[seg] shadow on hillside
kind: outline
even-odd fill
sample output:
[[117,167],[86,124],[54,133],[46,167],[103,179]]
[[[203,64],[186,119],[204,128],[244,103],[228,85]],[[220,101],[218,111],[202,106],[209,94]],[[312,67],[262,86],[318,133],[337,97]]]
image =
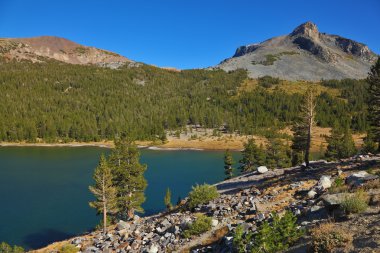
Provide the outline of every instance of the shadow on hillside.
[[60,231],[53,229],[45,229],[38,232],[30,234],[24,237],[23,242],[24,245],[27,245],[27,248],[34,249],[36,249],[41,248],[50,244],[54,242],[60,241],[76,236],[73,234],[71,234]]
[[[282,186],[301,181],[312,180],[310,179],[319,180],[322,175],[328,175],[332,174],[337,171],[338,166],[342,167],[349,166],[351,167],[343,170],[346,172],[357,170],[367,170],[379,163],[375,161],[344,161],[339,163],[315,163],[311,164],[311,169],[304,170],[300,167],[296,167],[288,169],[283,170],[283,173],[280,173],[267,176],[264,178],[260,178],[260,174],[250,173],[246,173],[248,174],[239,177],[243,180],[239,180],[238,182],[224,182],[217,185],[218,190],[224,190],[223,194],[234,194],[241,190],[248,189],[252,187],[257,187],[263,189],[269,186]],[[244,181],[244,179],[251,178],[251,180]]]

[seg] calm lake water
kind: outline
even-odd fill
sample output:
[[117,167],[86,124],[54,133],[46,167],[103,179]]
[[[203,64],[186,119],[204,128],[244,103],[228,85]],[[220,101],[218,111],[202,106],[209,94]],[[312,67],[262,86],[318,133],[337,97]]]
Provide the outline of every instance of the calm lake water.
[[[61,240],[80,234],[92,229],[99,221],[100,217],[96,216],[96,212],[88,206],[88,202],[93,199],[87,187],[92,183],[92,174],[101,153],[109,153],[108,149],[92,147],[55,147],[0,147],[0,242],[5,241],[11,244],[17,244],[29,249],[42,247],[54,241]],[[145,210],[145,215],[153,214],[164,209],[163,200],[167,186],[172,190],[172,200],[174,204],[179,197],[184,198],[196,183],[214,183],[223,179],[223,152],[213,151],[165,151],[141,150],[141,162],[148,165],[148,169],[145,174],[148,182],[146,193],[147,199],[143,206]],[[239,153],[234,153],[236,160]]]

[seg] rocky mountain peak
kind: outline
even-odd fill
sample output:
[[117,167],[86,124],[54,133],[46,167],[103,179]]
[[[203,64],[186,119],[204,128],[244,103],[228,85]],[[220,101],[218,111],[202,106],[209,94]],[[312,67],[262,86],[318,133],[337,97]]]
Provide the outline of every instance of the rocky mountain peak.
[[291,34],[289,35],[294,36],[302,36],[309,37],[314,39],[318,39],[319,35],[319,32],[317,26],[312,22],[308,21],[308,22],[302,24],[295,28]]
[[287,35],[270,38],[262,42],[242,46],[237,49],[232,57],[224,60],[216,67],[229,71],[237,69],[246,69],[251,78],[257,78],[267,75],[287,80],[299,80],[318,81],[322,79],[343,79],[348,78],[361,79],[366,77],[371,66],[376,60],[378,56],[373,52],[364,44],[350,39],[335,35],[319,32],[318,27],[313,23],[309,21],[300,25]]

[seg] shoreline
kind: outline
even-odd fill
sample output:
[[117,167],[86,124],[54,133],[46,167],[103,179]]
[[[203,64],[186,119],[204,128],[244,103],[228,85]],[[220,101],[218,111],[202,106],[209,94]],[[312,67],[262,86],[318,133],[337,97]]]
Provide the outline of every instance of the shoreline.
[[[264,136],[256,136],[232,135],[224,134],[218,137],[213,136],[209,133],[195,132],[199,136],[195,139],[192,138],[191,134],[183,134],[179,137],[174,137],[169,135],[166,142],[162,143],[155,141],[135,141],[135,143],[139,149],[144,149],[162,151],[189,150],[198,151],[223,151],[227,150],[234,151],[242,151],[244,148],[244,143],[246,143],[249,138],[253,138],[257,145],[266,145],[268,141]],[[114,141],[104,140],[97,142],[80,142],[74,141],[65,143],[61,142],[49,143],[43,142],[40,138],[37,142],[31,143],[25,141],[17,142],[0,142],[0,147],[89,147],[112,148],[114,147]],[[330,135],[330,128],[316,128],[312,139],[311,152],[318,152],[322,149],[325,150],[327,146],[327,142],[325,137]],[[355,134],[353,135],[356,147],[359,148],[363,143],[364,134]],[[284,130],[283,132],[291,135],[290,130]]]
[[[106,142],[80,142],[58,143],[37,143],[15,142],[0,142],[0,147],[74,147],[72,148],[79,147],[94,147],[107,148],[109,149],[114,147],[114,144],[111,140]],[[199,147],[192,147],[197,146],[192,143],[191,147],[171,145],[170,143],[159,145],[154,145],[140,144],[140,142],[136,142],[137,147],[140,149],[144,149],[156,151],[222,151],[226,149],[226,148],[205,147],[204,145],[199,145]],[[240,151],[243,149],[229,148],[229,150],[234,151]]]

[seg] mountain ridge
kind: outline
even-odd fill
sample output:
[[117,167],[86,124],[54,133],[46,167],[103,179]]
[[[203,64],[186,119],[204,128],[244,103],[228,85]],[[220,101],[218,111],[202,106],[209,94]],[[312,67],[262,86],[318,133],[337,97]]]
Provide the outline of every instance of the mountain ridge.
[[33,62],[43,62],[47,59],[52,59],[71,64],[94,64],[107,67],[116,68],[126,63],[133,61],[116,53],[110,51],[88,46],[85,46],[65,38],[54,36],[37,36],[39,37],[21,38],[0,38],[0,52],[6,59],[26,60],[30,60]]
[[247,70],[250,77],[255,78],[268,75],[287,80],[299,80],[318,81],[322,79],[343,79],[348,78],[361,79],[366,77],[371,65],[375,62],[377,55],[368,48],[365,44],[339,36],[319,32],[317,26],[309,21],[295,28],[290,34],[271,38],[260,43],[256,43],[238,47],[232,57],[224,60],[215,67],[228,71],[241,68]]

